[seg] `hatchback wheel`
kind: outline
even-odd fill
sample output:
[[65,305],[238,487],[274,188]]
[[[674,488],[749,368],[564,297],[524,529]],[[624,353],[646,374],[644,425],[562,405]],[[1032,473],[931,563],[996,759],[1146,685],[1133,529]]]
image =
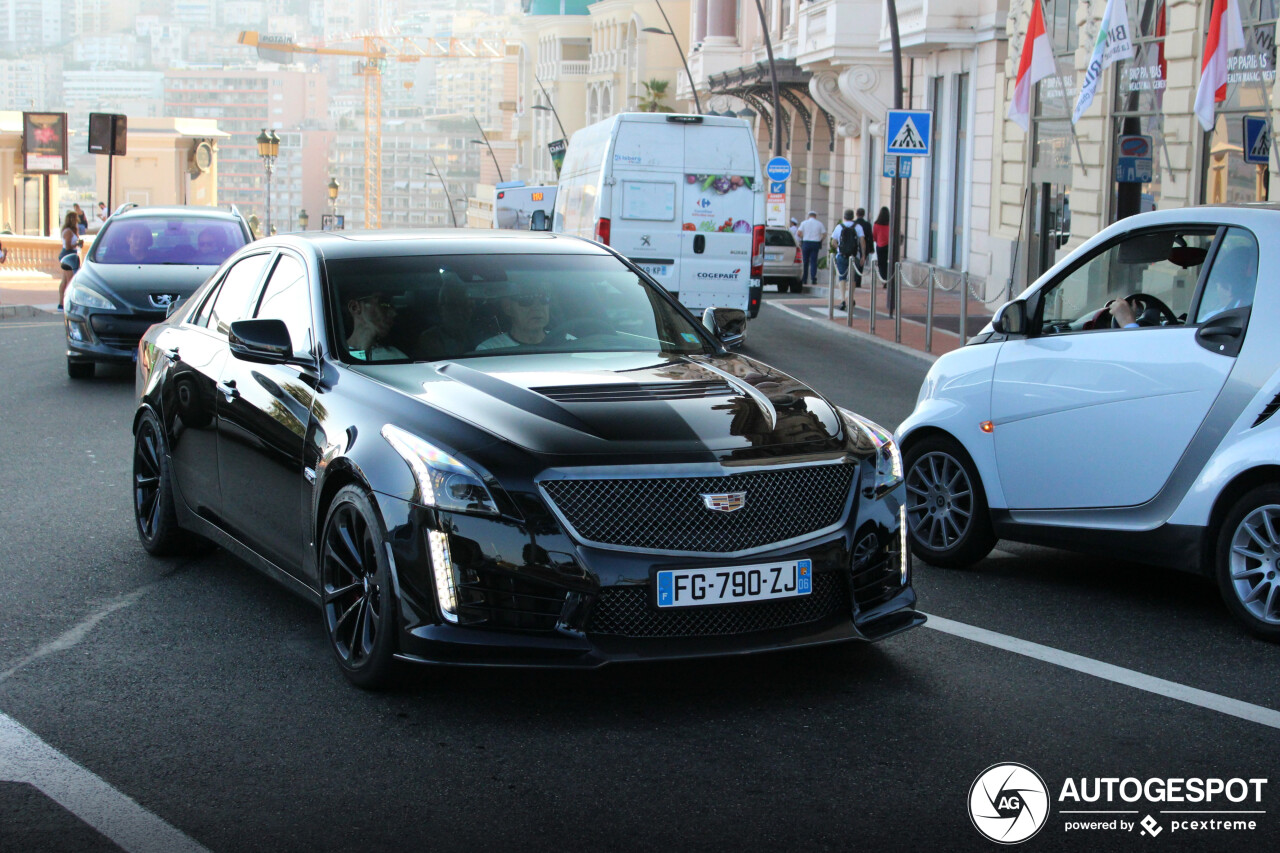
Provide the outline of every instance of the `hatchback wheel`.
[[926,438],[911,445],[905,457],[907,500],[907,522],[915,555],[933,565],[954,568],[966,567],[984,559],[996,542],[981,482],[967,453],[953,440],[939,436]]
[[1221,594],[1229,610],[1255,634],[1273,641],[1280,640],[1280,485],[1267,485],[1255,489],[1239,500],[1228,514],[1220,531],[1216,551],[1216,572]]
[[395,601],[380,523],[367,495],[359,487],[347,486],[338,492],[329,511],[322,540],[321,565],[323,618],[330,645],[345,676],[354,684],[368,690],[386,686],[391,677],[395,647]]
[[133,458],[133,493],[136,525],[143,547],[154,556],[167,556],[190,551],[198,540],[196,536],[181,529],[177,522],[174,504],[173,480],[168,464],[163,431],[155,415],[148,411],[142,416],[135,434],[135,448]]

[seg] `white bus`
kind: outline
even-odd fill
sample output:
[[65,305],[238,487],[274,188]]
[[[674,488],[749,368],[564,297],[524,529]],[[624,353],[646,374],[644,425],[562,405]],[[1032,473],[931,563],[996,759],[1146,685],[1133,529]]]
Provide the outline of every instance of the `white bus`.
[[494,192],[493,219],[493,229],[528,230],[530,225],[530,218],[534,210],[540,210],[549,215],[552,211],[557,192],[557,186],[526,186],[521,182],[509,182],[496,185]]
[[765,212],[762,171],[754,136],[746,121],[737,118],[654,113],[622,113],[574,133],[565,156],[552,221],[552,230],[596,239],[626,256],[671,292],[696,315],[711,306],[737,308],[750,313],[751,298],[758,298],[763,265]]

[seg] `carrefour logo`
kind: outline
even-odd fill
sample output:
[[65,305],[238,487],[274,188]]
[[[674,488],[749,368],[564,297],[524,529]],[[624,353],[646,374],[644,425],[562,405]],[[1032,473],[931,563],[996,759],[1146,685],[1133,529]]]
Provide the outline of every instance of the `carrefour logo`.
[[712,203],[710,199],[705,197],[697,199],[696,205],[704,209],[710,207]]
[[737,268],[731,273],[716,273],[700,272],[696,274],[696,277],[702,279],[737,279],[741,271],[741,268]]

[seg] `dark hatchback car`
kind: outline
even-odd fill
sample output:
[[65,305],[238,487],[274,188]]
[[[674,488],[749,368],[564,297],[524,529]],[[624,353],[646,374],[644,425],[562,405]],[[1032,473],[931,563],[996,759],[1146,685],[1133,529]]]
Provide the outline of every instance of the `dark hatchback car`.
[[149,326],[164,319],[171,305],[188,297],[232,253],[251,240],[248,227],[237,211],[198,206],[178,207],[136,207],[113,214],[102,227],[65,293],[65,323],[68,375],[74,379],[92,378],[97,362],[127,363],[134,358],[141,335]]
[[714,332],[743,320],[741,311],[709,308],[702,324],[625,259],[594,242],[554,234],[452,231],[291,235],[248,245],[169,319],[146,332],[138,356],[134,459],[136,520],[143,545],[157,555],[212,540],[320,606],[330,645],[346,677],[365,687],[385,683],[395,659],[430,662],[587,667],[618,661],[722,655],[889,636],[920,624],[903,536],[901,459],[890,435],[786,375],[724,348]]

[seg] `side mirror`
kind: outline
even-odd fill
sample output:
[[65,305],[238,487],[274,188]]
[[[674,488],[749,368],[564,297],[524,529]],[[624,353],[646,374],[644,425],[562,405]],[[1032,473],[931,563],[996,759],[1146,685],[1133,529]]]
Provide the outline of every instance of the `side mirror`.
[[1026,334],[1027,321],[1025,300],[1019,299],[1003,304],[996,312],[992,320],[992,327],[995,332],[1003,334],[1018,335]]
[[747,320],[747,315],[744,310],[732,308],[708,307],[703,314],[702,321],[705,328],[727,348],[737,348],[744,342]]
[[233,356],[241,360],[260,363],[278,364],[288,362],[294,352],[288,329],[284,321],[277,319],[252,319],[235,321],[230,326],[228,341]]
[[550,226],[546,212],[540,209],[535,209],[530,216],[530,231],[550,231]]

